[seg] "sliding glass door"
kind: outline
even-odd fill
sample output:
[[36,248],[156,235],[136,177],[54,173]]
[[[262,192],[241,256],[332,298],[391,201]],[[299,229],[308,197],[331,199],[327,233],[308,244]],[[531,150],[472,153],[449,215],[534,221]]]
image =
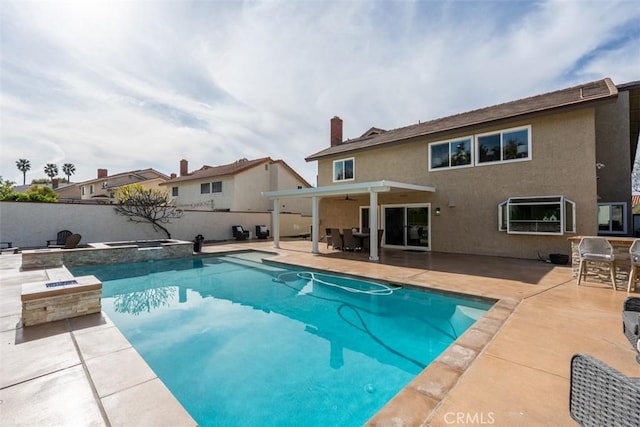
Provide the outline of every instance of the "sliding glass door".
[[383,245],[387,247],[392,247],[429,250],[430,246],[430,204],[412,204],[410,205],[383,205],[383,222],[382,227],[384,230]]

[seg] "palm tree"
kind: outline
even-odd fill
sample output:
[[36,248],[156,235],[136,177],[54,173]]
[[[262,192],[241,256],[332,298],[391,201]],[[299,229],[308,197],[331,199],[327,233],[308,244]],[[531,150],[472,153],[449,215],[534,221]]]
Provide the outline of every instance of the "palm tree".
[[67,177],[67,182],[70,183],[70,176],[74,174],[76,170],[74,165],[70,163],[65,163],[62,168],[63,172]]
[[58,168],[56,164],[49,163],[44,167],[44,171],[47,176],[48,176],[53,180],[54,177],[57,176],[58,172]]
[[19,159],[16,163],[17,168],[23,173],[23,185],[26,185],[26,172],[30,170],[31,169],[31,165],[29,160],[25,159]]

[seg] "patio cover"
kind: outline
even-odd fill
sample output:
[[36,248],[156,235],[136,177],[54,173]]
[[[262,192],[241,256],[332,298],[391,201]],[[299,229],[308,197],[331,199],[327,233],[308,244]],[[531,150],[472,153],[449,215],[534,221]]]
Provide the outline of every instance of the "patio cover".
[[[274,247],[279,248],[280,235],[279,218],[280,199],[299,198],[312,198],[312,231],[311,235],[312,245],[312,253],[319,253],[318,247],[319,237],[319,201],[324,197],[330,197],[360,194],[369,194],[370,198],[370,236],[376,236],[378,229],[378,193],[398,191],[436,192],[434,187],[383,180],[378,181],[335,185],[320,187],[262,192],[262,195],[274,201],[274,207],[272,213]],[[378,261],[378,245],[371,243],[369,260]]]

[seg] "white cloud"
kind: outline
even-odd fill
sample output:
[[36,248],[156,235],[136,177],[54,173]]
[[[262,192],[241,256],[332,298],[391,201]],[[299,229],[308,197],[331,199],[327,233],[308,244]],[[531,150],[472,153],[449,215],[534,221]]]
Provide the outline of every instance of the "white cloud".
[[303,158],[328,146],[329,117],[340,115],[345,121],[345,137],[356,137],[372,126],[393,128],[610,76],[617,84],[639,79],[640,12],[634,2],[354,2],[332,1],[304,2],[4,2],[0,11],[2,107],[0,175],[21,183],[22,176],[15,166],[17,158],[28,158],[33,167],[27,179],[43,177],[44,163],[75,163],[76,181],[94,178],[98,167],[114,172],[151,167],[166,173],[177,172],[179,159],[188,158],[191,168],[265,156],[284,159],[313,184],[315,180],[315,163],[306,164]]

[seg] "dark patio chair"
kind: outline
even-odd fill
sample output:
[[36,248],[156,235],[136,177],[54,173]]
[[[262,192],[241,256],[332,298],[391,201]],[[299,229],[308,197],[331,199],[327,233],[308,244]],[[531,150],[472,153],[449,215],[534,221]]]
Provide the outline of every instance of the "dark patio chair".
[[627,377],[594,357],[582,354],[576,354],[571,358],[570,395],[570,415],[579,425],[587,427],[606,426],[640,426],[640,379]]
[[348,228],[344,228],[342,235],[342,242],[343,250],[350,251],[354,251],[363,250],[357,239],[353,235],[352,229]]
[[332,245],[333,249],[341,249],[343,245],[342,244],[342,237],[338,228],[330,228],[330,231],[327,236],[327,248]]
[[47,240],[47,246],[50,247],[55,246],[59,247],[64,246],[68,237],[72,235],[72,232],[68,230],[62,230],[57,233],[57,239]]
[[256,237],[259,239],[266,239],[268,238],[270,233],[266,225],[256,225],[255,228]]
[[629,297],[624,301],[622,317],[623,315],[623,332],[631,344],[637,352],[636,359],[640,364],[640,297]]
[[245,240],[249,238],[249,231],[244,230],[242,226],[240,225],[233,225],[232,228],[233,237],[237,240]]
[[81,235],[79,234],[70,234],[72,235],[68,236],[63,245],[50,245],[47,247],[51,248],[72,249],[76,248],[78,246],[81,239]]

